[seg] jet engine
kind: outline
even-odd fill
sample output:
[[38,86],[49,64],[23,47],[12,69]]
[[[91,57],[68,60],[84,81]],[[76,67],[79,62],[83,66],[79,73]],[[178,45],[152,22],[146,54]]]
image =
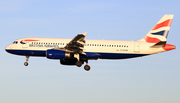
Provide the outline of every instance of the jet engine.
[[73,58],[74,55],[70,53],[68,53],[64,51],[52,49],[50,49],[46,51],[46,57],[49,59],[62,59],[69,58]]
[[60,64],[65,65],[76,65],[77,59],[60,59]]

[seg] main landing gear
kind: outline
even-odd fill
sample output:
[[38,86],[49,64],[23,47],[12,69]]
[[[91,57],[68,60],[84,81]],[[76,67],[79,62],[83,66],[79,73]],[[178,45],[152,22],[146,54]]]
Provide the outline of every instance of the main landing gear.
[[29,66],[28,65],[29,56],[26,56],[26,62],[24,64],[25,66]]
[[[81,67],[84,62],[85,61],[81,61],[79,57],[79,54],[75,54],[74,57],[77,58],[76,66],[79,67]],[[92,68],[88,65],[88,60],[85,60],[86,64],[84,67],[85,70],[88,71]]]
[[81,61],[77,61],[76,64],[77,67],[81,67],[82,66],[82,62]]
[[[85,63],[86,61],[86,65],[84,67],[85,70],[88,71],[90,70],[90,66],[88,65],[88,61],[86,59]],[[83,61],[77,61],[76,64],[77,67],[81,67],[83,63],[81,62]]]
[[90,66],[88,64],[88,60],[84,61],[86,62],[86,66],[85,64],[84,68],[87,72],[88,71],[90,70]]
[[89,65],[85,65],[84,68],[87,72],[88,71],[90,70],[90,66]]
[[[81,61],[79,57],[79,54],[75,54],[74,57],[77,58],[76,66],[79,67],[81,67],[84,62],[85,61]],[[88,60],[85,60],[86,64],[84,67],[85,70],[88,71],[90,70],[90,66],[88,64]]]

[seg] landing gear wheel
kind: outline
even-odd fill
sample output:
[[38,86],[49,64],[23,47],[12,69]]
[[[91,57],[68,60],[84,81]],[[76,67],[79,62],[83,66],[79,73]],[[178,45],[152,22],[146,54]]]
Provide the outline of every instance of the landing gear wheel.
[[25,62],[24,65],[27,66],[28,66],[28,62]]
[[89,65],[85,65],[84,68],[87,72],[88,71],[90,70],[90,66]]
[[81,61],[77,61],[76,64],[77,67],[81,67],[82,66],[82,62]]

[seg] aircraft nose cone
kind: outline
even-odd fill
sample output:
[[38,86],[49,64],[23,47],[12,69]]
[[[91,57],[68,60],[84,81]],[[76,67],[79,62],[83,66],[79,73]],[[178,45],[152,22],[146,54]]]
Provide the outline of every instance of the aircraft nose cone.
[[8,45],[5,49],[6,53],[7,51],[8,53],[11,48],[12,50],[11,45]]

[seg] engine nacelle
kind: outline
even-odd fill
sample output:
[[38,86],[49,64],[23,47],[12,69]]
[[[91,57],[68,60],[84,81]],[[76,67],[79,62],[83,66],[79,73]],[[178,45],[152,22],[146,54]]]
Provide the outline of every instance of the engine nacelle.
[[73,58],[73,55],[71,53],[67,53],[64,51],[52,49],[50,49],[46,51],[46,57],[49,59],[62,59],[69,58]]
[[63,65],[76,65],[77,59],[60,59],[60,63]]

